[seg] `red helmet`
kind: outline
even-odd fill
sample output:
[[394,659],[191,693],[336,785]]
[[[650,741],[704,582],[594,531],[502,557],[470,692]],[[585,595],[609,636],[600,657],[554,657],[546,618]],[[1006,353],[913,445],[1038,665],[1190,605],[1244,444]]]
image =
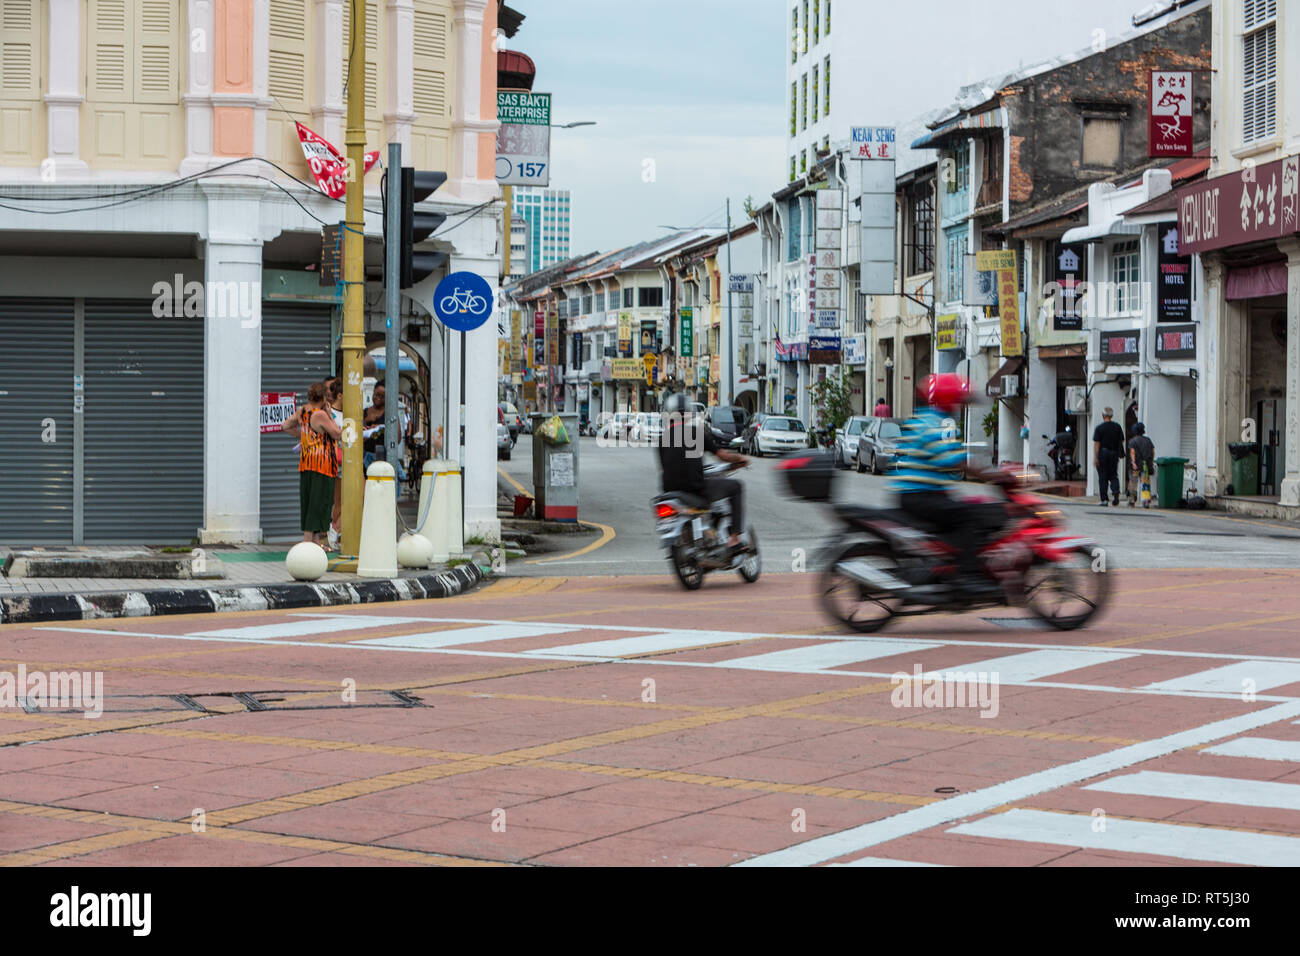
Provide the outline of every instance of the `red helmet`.
[[951,414],[967,402],[970,396],[968,382],[961,376],[953,372],[927,375],[919,384],[917,389],[918,401],[923,405],[933,407],[943,412]]

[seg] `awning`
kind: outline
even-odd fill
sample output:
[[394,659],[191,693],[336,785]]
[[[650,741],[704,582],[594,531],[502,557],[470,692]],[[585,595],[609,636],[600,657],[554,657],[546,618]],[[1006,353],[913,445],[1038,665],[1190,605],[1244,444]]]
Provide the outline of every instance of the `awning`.
[[1229,268],[1226,275],[1225,299],[1237,300],[1287,294],[1288,267],[1285,259],[1261,264]]
[[1141,235],[1142,226],[1124,222],[1122,219],[1117,218],[1106,224],[1091,225],[1075,227],[1065,232],[1061,239],[1061,244],[1068,244],[1092,242],[1114,235]]
[[1017,376],[1024,362],[1024,358],[1019,356],[1006,359],[995,375],[990,378],[986,387],[986,393],[989,397],[998,398],[1002,397],[1002,383],[1004,376]]
[[912,149],[935,148],[954,134],[966,131],[986,131],[998,128],[999,111],[994,109],[975,114],[964,114],[952,120],[942,123],[911,143]]

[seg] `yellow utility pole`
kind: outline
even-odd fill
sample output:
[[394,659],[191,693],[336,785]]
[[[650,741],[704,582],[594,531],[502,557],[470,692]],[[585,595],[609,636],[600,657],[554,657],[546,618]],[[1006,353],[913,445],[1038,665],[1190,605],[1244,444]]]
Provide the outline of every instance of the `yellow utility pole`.
[[345,139],[349,173],[346,194],[346,219],[343,240],[344,317],[341,342],[343,354],[344,452],[342,476],[341,550],[354,563],[359,550],[364,483],[362,429],[362,382],[365,339],[364,326],[364,215],[365,87],[367,0],[347,0],[351,4],[347,90],[347,125]]

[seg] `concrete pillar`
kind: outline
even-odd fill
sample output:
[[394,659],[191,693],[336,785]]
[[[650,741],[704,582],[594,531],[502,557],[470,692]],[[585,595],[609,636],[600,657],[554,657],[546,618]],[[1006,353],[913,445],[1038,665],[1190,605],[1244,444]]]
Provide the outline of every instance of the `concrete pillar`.
[[[84,32],[81,28],[81,12],[84,6],[79,0],[50,0],[47,56],[48,88],[43,98],[47,109],[47,156],[41,167],[42,180],[57,181],[62,178],[88,175],[89,167],[79,156],[79,113],[84,97],[81,86],[82,58],[78,53],[79,41]],[[70,41],[74,49],[68,49]]]
[[[1203,273],[1203,313],[1200,352],[1202,359],[1201,389],[1198,413],[1203,419],[1203,493],[1207,496],[1217,496],[1230,480],[1230,465],[1226,461],[1226,440],[1222,427],[1224,420],[1222,401],[1224,383],[1222,350],[1225,344],[1224,266],[1215,255],[1200,256]],[[1220,475],[1221,459],[1226,477]]]
[[[260,208],[264,190],[258,186],[235,186],[204,182],[200,187],[208,199],[208,228],[204,240],[205,287],[204,344],[204,392],[206,408],[221,410],[204,421],[204,525],[199,531],[200,544],[260,543],[260,452],[258,418],[260,390],[262,238],[260,232]],[[295,383],[303,389],[308,383]]]
[[341,144],[343,139],[346,109],[343,99],[343,64],[345,52],[342,31],[344,0],[314,0],[313,23],[315,34],[315,82],[312,87],[316,98],[312,104],[313,126],[316,132],[330,142]]
[[186,21],[189,27],[189,34],[182,46],[187,63],[183,74],[187,79],[186,89],[181,98],[185,108],[186,154],[179,167],[179,174],[183,176],[206,169],[213,164],[213,89],[215,34],[214,13],[214,0],[187,0]]
[[386,5],[386,28],[387,64],[381,82],[386,84],[387,92],[383,101],[394,107],[384,114],[386,142],[396,142],[402,145],[404,161],[409,163],[411,128],[415,115],[413,101],[413,80],[414,52],[413,48],[414,10],[413,0],[383,0]]
[[1278,244],[1288,258],[1287,307],[1287,352],[1286,359],[1287,381],[1286,392],[1287,402],[1284,438],[1285,450],[1285,474],[1279,485],[1280,504],[1300,506],[1300,241],[1289,239]]
[[[487,0],[453,0],[455,48],[452,107],[451,176],[444,190],[469,202],[483,202],[500,193],[494,178],[495,159],[492,150],[499,124],[495,116],[495,82],[489,91],[484,78],[495,78],[495,58],[489,63],[485,57],[485,25],[495,29],[495,3],[489,11]],[[493,96],[489,105],[486,97],[489,92]]]

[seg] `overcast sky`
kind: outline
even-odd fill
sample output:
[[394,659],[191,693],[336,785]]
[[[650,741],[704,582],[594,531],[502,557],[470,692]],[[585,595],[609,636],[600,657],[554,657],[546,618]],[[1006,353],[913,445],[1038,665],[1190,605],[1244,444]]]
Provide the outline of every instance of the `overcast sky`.
[[[605,251],[664,234],[657,226],[722,225],[724,199],[731,197],[733,220],[744,217],[741,206],[748,195],[760,206],[788,177],[785,31],[790,0],[510,0],[527,19],[508,47],[528,54],[538,66],[534,91],[553,93],[553,123],[595,119],[597,126],[552,131],[552,186],[572,190],[572,252]],[[880,80],[858,94],[852,114],[865,124],[893,125],[951,102],[959,86],[1092,45],[1096,29],[1111,38],[1132,30],[1131,15],[1151,0],[995,0],[990,4],[957,0],[834,0],[835,5],[868,4],[879,32],[861,38],[861,49],[877,66]]]

